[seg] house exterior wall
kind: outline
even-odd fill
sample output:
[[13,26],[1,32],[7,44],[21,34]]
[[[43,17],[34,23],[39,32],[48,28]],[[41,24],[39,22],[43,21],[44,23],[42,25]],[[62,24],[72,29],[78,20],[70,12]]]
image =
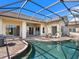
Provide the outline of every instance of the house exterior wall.
[[[68,28],[71,29],[75,29],[76,30],[75,33],[79,33],[79,25],[69,25]],[[71,32],[71,31],[70,30],[70,32]],[[72,30],[72,32],[73,32],[73,31]]]
[[[67,26],[66,27],[64,21],[60,20],[61,21],[52,22],[48,23],[47,28],[48,26],[48,33],[52,34],[52,26],[57,26],[57,33],[61,34],[60,35],[60,36],[65,35],[69,35],[69,30]],[[63,31],[62,32],[62,30],[63,30]]]
[[[20,36],[22,36],[22,38],[26,38],[27,34],[27,32],[28,28],[27,23],[31,24],[30,23],[34,24],[39,24],[40,30],[40,35],[45,35],[51,33],[52,35],[52,26],[57,26],[57,34],[58,32],[61,36],[62,34],[61,27],[64,26],[64,33],[68,33],[67,27],[66,27],[64,22],[63,21],[59,21],[58,19],[58,21],[44,22],[37,22],[29,20],[24,20],[12,18],[7,17],[4,17],[0,18],[0,34],[2,34],[6,35],[6,26],[10,24],[13,24],[17,26],[20,26]],[[43,31],[43,27],[44,29],[44,34]],[[34,25],[36,26],[38,25]],[[34,29],[34,31],[35,31],[35,30]],[[34,32],[34,34],[35,34],[35,33]]]
[[57,26],[57,31],[58,33],[60,29],[59,28],[59,22],[51,22],[53,23],[48,23],[47,27],[48,29],[48,33],[52,34],[52,26]]
[[6,35],[6,29],[7,25],[13,25],[20,26],[20,34],[19,32],[20,36],[20,37],[24,38],[22,39],[26,38],[26,21],[15,19],[15,18],[3,17],[2,19],[3,21],[3,25],[2,23],[3,27],[1,28],[3,28],[2,32],[4,32],[2,34]]
[[[46,31],[45,29],[45,33],[42,33],[42,29],[44,26],[46,30],[46,25],[44,23],[31,21],[18,19],[6,17],[2,17],[0,20],[0,34],[2,34],[6,35],[6,26],[12,24],[13,25],[20,26],[20,36],[23,36],[21,37],[26,38],[27,34],[26,35],[28,25],[27,27],[27,23],[31,24],[30,23],[34,24],[39,24],[40,30],[40,35],[45,35]],[[36,25],[36,26],[37,26],[38,25]],[[24,33],[26,34],[23,34]]]
[[76,37],[77,36],[78,38],[79,34],[79,27],[73,26],[68,26],[69,29],[73,29],[73,27],[76,31],[75,32],[71,31],[70,30],[70,35]]
[[76,27],[76,32],[79,33],[79,26],[77,29]]
[[27,33],[26,35],[27,31],[26,28],[27,30],[26,23],[24,20],[22,23],[21,33],[22,31],[22,38],[25,39],[26,39]]
[[16,19],[12,18],[3,17],[2,19],[3,21],[3,34],[6,35],[6,26],[12,24],[12,25],[21,26],[21,22]]
[[60,26],[60,31],[59,31],[61,35],[65,36],[63,35],[69,35],[69,30],[67,26],[64,25],[66,24],[62,21],[60,21],[60,23],[59,28]]
[[[47,33],[47,28],[45,23],[44,23],[40,25],[40,35],[46,35]],[[44,34],[43,31],[43,27],[44,29]]]
[[[36,24],[32,22],[31,23],[27,22],[27,36],[29,36],[29,28],[33,28],[33,35],[40,35],[40,28],[41,24],[37,23],[39,24],[36,23]],[[39,32],[38,30],[39,27]]]
[[3,32],[3,24],[2,17],[0,17],[0,34],[4,33]]

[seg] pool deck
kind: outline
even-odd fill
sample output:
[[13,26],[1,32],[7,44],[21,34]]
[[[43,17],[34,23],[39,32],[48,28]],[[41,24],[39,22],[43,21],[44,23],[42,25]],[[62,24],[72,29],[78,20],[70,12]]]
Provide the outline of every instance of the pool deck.
[[[27,48],[28,43],[27,45],[23,43],[24,42],[18,39],[17,40],[9,39],[7,40],[7,44],[9,51],[9,53],[10,57],[15,55],[21,51],[26,45]],[[7,55],[6,46],[5,45],[2,47],[0,47],[0,59],[8,59]]]
[[47,37],[38,36],[35,36],[31,37],[27,37],[26,41],[27,40],[31,40],[44,41],[59,41],[68,40],[72,40],[70,39],[77,41],[79,41],[79,37],[59,37],[55,38],[57,37],[51,37],[53,38]]
[[[21,51],[25,46],[28,46],[28,42],[27,45],[23,43],[23,41],[19,39],[7,39],[8,46],[7,44],[9,51],[9,55],[12,56],[13,56],[17,54],[17,52]],[[26,39],[27,41],[32,40],[43,41],[47,42],[52,41],[59,41],[68,40],[73,39],[71,40],[79,41],[79,37],[75,36],[77,37],[70,36],[72,37],[52,37],[51,39],[51,37],[37,36],[30,36],[32,37],[27,37]],[[0,59],[7,59],[7,55],[6,46],[2,46],[4,47],[0,47]]]

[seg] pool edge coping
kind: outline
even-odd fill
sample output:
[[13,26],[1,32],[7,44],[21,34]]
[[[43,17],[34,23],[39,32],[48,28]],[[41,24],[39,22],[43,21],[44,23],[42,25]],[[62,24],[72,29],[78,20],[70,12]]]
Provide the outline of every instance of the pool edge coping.
[[[21,53],[26,49],[28,48],[29,43],[23,40],[23,43],[25,43],[25,46],[14,54],[10,56],[11,59],[13,57],[16,56]],[[6,57],[2,59],[7,59],[8,57]],[[27,55],[29,53],[28,51]]]

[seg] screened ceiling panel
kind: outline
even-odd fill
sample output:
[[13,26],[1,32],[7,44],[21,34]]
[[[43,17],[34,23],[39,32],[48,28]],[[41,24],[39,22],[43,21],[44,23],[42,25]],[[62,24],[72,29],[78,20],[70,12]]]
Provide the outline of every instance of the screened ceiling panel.
[[67,16],[71,14],[68,10],[65,11],[58,14],[62,16]]
[[10,1],[6,0],[0,0],[0,6],[10,3],[15,2],[20,0],[8,0]]
[[57,17],[59,17],[53,14],[49,16],[53,19]]
[[48,1],[50,0],[38,0],[40,1],[36,0],[31,0],[45,7],[58,1],[59,0]]
[[51,13],[52,12],[46,11],[48,10],[44,10],[38,13],[42,14],[47,15]]
[[74,14],[77,14],[78,16],[79,12],[79,0],[8,0],[10,1],[6,0],[0,0],[0,15],[2,11],[2,13],[15,12],[19,14],[16,16],[20,17],[20,14],[23,14],[34,17],[39,18],[39,20],[45,20],[46,19],[51,20],[53,18],[58,17],[62,18],[63,16],[67,16],[69,18],[71,17],[68,15],[72,15],[75,19]]
[[21,5],[25,2],[22,2],[14,4],[4,7],[5,8],[17,7],[21,7]]
[[41,9],[42,8],[30,2],[29,2],[22,8],[27,8],[28,9],[36,12],[37,11]]
[[5,0],[0,0],[1,4],[0,2],[0,8],[3,7],[9,7],[7,6],[11,7],[13,4],[15,7],[15,3],[17,8],[17,5],[21,6],[17,3],[21,3],[25,1],[26,0],[13,0],[7,1],[9,0],[3,1]]
[[79,2],[65,2],[65,3],[67,6],[69,8],[75,5],[79,4]]
[[34,15],[33,14],[32,12],[28,11],[22,9],[20,13],[30,16]]
[[[65,9],[64,5],[61,3],[59,3],[49,8],[49,10],[51,10],[55,12]],[[62,6],[62,7],[61,8],[61,6]]]
[[61,0],[59,1],[71,2],[76,2],[77,1],[78,3],[79,0]]

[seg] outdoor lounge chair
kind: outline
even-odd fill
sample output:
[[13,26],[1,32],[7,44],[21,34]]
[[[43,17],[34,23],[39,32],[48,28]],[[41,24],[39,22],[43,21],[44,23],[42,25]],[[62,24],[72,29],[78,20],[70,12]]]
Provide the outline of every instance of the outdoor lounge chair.
[[60,36],[59,32],[58,34],[57,32],[56,35],[52,35],[52,38],[59,38]]

